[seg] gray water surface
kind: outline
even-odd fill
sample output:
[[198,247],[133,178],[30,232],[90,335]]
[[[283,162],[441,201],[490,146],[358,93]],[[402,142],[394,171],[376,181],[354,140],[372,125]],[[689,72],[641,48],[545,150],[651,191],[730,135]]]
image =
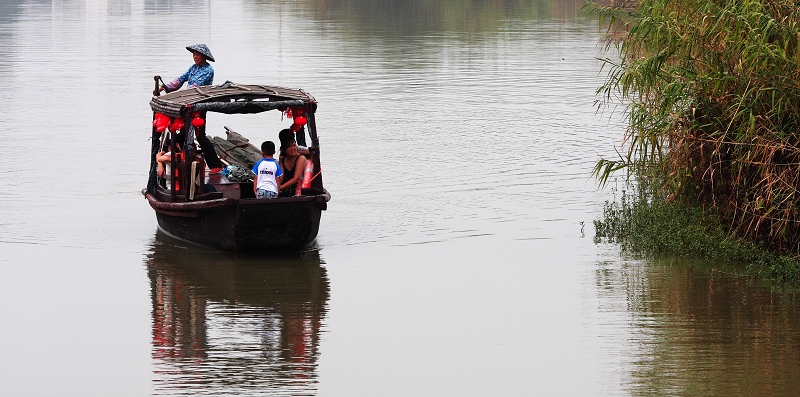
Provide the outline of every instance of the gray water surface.
[[[615,191],[599,190],[588,174],[600,155],[613,156],[625,129],[620,112],[597,112],[595,90],[602,82],[598,24],[579,15],[580,1],[292,1],[15,0],[0,3],[0,147],[5,159],[0,185],[0,396],[202,395],[445,396],[527,395],[668,396],[795,395],[800,391],[800,334],[796,295],[715,270],[709,264],[625,259],[615,245],[593,244],[591,224]],[[140,193],[147,179],[153,74],[172,79],[192,64],[185,45],[207,43],[215,57],[215,80],[304,88],[316,98],[325,185],[332,195],[315,244],[302,252],[252,256],[218,252],[183,244],[158,233],[154,214]],[[209,135],[223,135],[226,125],[255,141],[277,140],[277,131],[290,125],[278,114],[208,117]]]

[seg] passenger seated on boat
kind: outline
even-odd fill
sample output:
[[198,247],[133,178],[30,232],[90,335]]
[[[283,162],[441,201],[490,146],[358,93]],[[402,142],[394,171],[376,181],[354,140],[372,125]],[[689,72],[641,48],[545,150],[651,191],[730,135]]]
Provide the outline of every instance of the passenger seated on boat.
[[278,186],[280,186],[282,179],[282,171],[280,167],[273,157],[275,150],[275,144],[271,141],[266,141],[262,143],[261,148],[263,158],[256,163],[252,170],[255,175],[253,183],[254,192],[257,199],[271,199],[278,196]]
[[295,134],[292,130],[288,129],[284,129],[279,132],[279,140],[282,146],[284,142],[288,142],[289,140],[293,140],[299,144],[297,144],[298,152],[302,155],[306,156],[310,155],[310,151],[309,151],[308,147],[301,145],[296,139]]
[[163,179],[166,183],[162,185],[168,189],[172,188],[171,187],[171,151],[164,151],[165,147],[161,149],[156,156],[156,160],[158,164],[158,177]]
[[297,185],[302,177],[304,167],[307,160],[306,157],[300,154],[293,135],[285,138],[281,143],[280,165],[283,171],[283,181],[280,185],[279,196],[284,197],[290,197],[295,195]]
[[[222,171],[223,165],[216,152],[214,145],[207,136],[205,132],[205,127],[200,127],[195,131],[196,135],[195,138],[202,151],[203,157],[209,169],[209,174],[217,174]],[[180,132],[175,135],[176,142],[184,142],[185,134]]]

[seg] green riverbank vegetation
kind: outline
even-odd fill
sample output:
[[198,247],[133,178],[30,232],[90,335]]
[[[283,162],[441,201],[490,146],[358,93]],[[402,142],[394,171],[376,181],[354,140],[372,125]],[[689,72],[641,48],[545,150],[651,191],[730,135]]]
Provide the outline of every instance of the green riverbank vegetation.
[[633,5],[624,2],[626,7],[591,5],[587,9],[598,15],[608,30],[607,50],[618,50],[618,58],[603,60],[609,76],[598,92],[604,98],[600,107],[625,103],[628,127],[618,159],[600,159],[593,172],[604,185],[615,172],[623,170],[638,189],[622,201],[608,204],[604,219],[597,222],[598,235],[624,240],[629,247],[655,253],[696,255],[746,263],[751,274],[797,281],[800,252],[800,73],[800,7],[795,0],[746,0],[742,1],[696,0],[643,0]]
[[637,188],[621,192],[621,199],[605,202],[602,219],[593,221],[596,232],[595,239],[620,244],[624,251],[654,257],[685,257],[706,259],[718,268],[730,273],[745,274],[765,279],[796,282],[800,280],[800,263],[795,255],[777,253],[767,249],[754,241],[732,235],[722,220],[715,214],[703,210],[700,206],[654,196],[650,193],[643,193]]

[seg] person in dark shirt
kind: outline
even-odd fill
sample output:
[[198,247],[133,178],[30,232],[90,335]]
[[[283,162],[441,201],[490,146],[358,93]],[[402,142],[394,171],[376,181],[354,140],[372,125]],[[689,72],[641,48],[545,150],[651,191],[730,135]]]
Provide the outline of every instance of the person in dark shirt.
[[307,160],[299,151],[293,135],[291,136],[282,136],[280,159],[279,163],[283,171],[283,179],[279,189],[279,195],[282,197],[294,196],[296,192],[296,188],[302,177],[305,164]]

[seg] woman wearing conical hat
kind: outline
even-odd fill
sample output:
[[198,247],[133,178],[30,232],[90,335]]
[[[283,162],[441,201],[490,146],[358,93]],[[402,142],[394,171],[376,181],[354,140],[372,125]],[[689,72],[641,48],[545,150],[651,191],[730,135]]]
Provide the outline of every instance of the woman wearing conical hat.
[[[214,62],[214,58],[209,49],[205,44],[196,44],[185,47],[193,54],[194,64],[182,75],[170,82],[160,86],[158,91],[162,91],[171,92],[180,89],[184,83],[188,83],[186,87],[204,86],[213,84],[214,72],[208,61]],[[207,164],[212,175],[221,172],[223,165],[217,155],[213,145],[206,135],[204,128],[200,128],[197,132],[196,138],[202,149]],[[154,95],[159,95],[154,90]]]
[[182,87],[184,83],[187,83],[187,87],[201,86],[213,84],[214,71],[208,61],[214,62],[215,61],[208,47],[204,44],[196,44],[185,47],[188,51],[192,52],[194,63],[184,74],[160,87],[158,91],[172,92]]

